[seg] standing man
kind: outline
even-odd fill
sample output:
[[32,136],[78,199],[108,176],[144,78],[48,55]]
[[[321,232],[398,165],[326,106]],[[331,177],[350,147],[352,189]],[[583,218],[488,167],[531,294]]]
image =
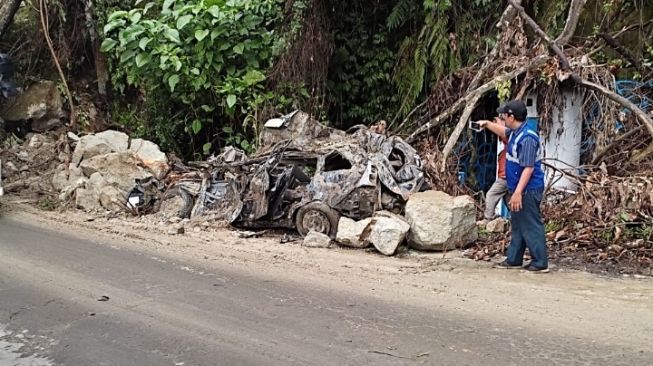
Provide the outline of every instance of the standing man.
[[522,268],[523,256],[527,246],[533,260],[524,269],[530,272],[539,273],[548,273],[548,258],[544,227],[541,215],[540,204],[543,197],[544,185],[544,175],[541,165],[541,160],[538,156],[540,142],[538,134],[527,127],[525,122],[527,115],[526,107],[522,101],[514,100],[506,103],[497,109],[500,118],[505,122],[506,126],[490,121],[480,121],[479,126],[488,129],[497,135],[508,140],[506,162],[506,182],[510,196],[509,205],[511,212],[511,242],[507,250],[507,259],[497,265],[497,268],[512,269]]

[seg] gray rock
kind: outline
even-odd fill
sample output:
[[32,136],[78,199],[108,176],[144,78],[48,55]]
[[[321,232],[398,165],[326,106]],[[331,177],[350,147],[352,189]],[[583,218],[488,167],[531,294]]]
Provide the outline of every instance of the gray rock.
[[28,161],[30,160],[29,153],[26,151],[21,150],[21,151],[18,152],[17,157],[19,160],[24,161]]
[[437,191],[427,191],[412,194],[407,203],[405,210],[405,217],[411,228],[408,237],[410,246],[416,249],[435,251],[449,250],[458,247],[462,247],[476,240],[478,236],[475,217],[476,211],[473,199],[468,196],[453,197],[443,192]]
[[51,183],[55,190],[59,191],[63,191],[65,188],[75,184],[80,178],[84,178],[84,176],[81,169],[72,164],[69,164],[68,170],[66,173],[65,165],[61,164],[58,168],[56,173],[53,175]]
[[32,135],[28,142],[28,147],[33,150],[43,146],[44,143],[48,142],[48,138],[46,136],[38,134],[33,134],[35,135]]
[[101,206],[110,211],[123,211],[125,198],[122,192],[116,188],[112,186],[103,186],[100,190],[99,195],[99,199]]
[[2,169],[1,174],[3,179],[12,177],[20,171],[18,169],[13,162],[9,161],[5,162],[3,160],[2,165]]
[[0,115],[7,121],[19,121],[31,119],[37,120],[42,119],[47,120],[64,117],[62,98],[56,84],[51,81],[45,81],[32,85],[13,100],[12,103],[5,103],[6,107],[0,111]]
[[160,149],[158,145],[150,141],[141,139],[134,139],[131,143],[129,150],[133,152],[154,175],[158,179],[163,179],[168,171],[169,169],[167,156]]
[[80,188],[75,191],[75,203],[76,207],[83,210],[87,212],[97,210],[101,208],[98,196],[96,193],[91,190]]
[[93,135],[86,135],[79,139],[72,155],[71,161],[76,165],[79,165],[81,161],[96,156],[116,152],[123,152],[128,150],[129,144],[129,138],[127,134],[120,132],[111,130],[107,130]]
[[152,176],[152,174],[139,166],[140,162],[131,152],[121,152],[95,156],[81,162],[80,167],[85,176],[90,176],[95,173],[101,173],[104,178],[109,184],[114,186],[124,192],[129,191],[135,183],[135,179],[141,179]]
[[108,181],[103,177],[101,173],[97,172],[91,174],[86,183],[86,189],[90,189],[99,194],[99,193],[105,186],[109,186],[110,185]]
[[330,246],[331,238],[324,234],[312,231],[310,231],[306,236],[302,244],[303,246],[315,248],[327,248]]
[[79,188],[84,188],[86,184],[87,180],[87,179],[83,177],[79,177],[76,181],[69,185],[61,189],[61,193],[59,195],[59,199],[63,202],[64,202],[68,201]]
[[358,222],[346,217],[340,217],[336,239],[337,242],[345,246],[356,248],[365,248],[371,245],[369,242],[362,240],[361,236],[372,220],[371,218],[367,218]]
[[74,142],[76,142],[80,141],[80,137],[74,133],[72,132],[68,132],[67,134],[67,138]]
[[372,219],[368,229],[365,233],[365,241],[372,243],[377,250],[383,254],[389,256],[394,255],[398,247],[404,240],[407,234],[410,229],[410,225],[401,217],[395,214],[386,211],[382,211],[376,213]]
[[493,220],[488,222],[485,227],[486,231],[492,233],[504,233],[506,230],[507,224],[507,220],[506,220],[502,218],[497,218]]

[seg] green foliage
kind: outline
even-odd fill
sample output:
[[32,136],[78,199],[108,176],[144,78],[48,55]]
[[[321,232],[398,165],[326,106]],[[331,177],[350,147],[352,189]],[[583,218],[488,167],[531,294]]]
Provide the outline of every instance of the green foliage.
[[446,73],[456,68],[458,64],[456,58],[451,56],[449,40],[447,11],[451,8],[451,2],[447,0],[425,0],[423,4],[424,23],[418,35],[408,36],[403,42],[399,51],[399,58],[396,70],[393,76],[393,80],[398,89],[401,100],[399,112],[404,115],[408,113],[415,104],[418,97],[425,89],[427,70],[431,71],[433,80],[436,80]]
[[113,85],[123,92],[127,87],[138,88],[144,95],[149,104],[150,119],[165,120],[175,126],[174,132],[181,128],[194,140],[200,137],[204,149],[216,138],[221,126],[211,126],[216,119],[236,127],[238,119],[246,119],[266,100],[264,87],[265,75],[278,49],[274,32],[274,25],[281,13],[281,2],[276,0],[210,0],[193,2],[170,0],[144,3],[138,0],[139,8],[115,11],[108,18],[103,30],[105,35],[101,49],[110,56],[113,69],[112,77]]
[[380,6],[370,9],[356,2],[352,4],[344,2],[336,4],[335,9],[340,9],[332,17],[333,36],[336,47],[332,57],[327,84],[329,101],[332,107],[328,116],[340,127],[345,128],[362,123],[373,123],[393,116],[396,110],[398,100],[392,81],[392,71],[395,64],[396,52],[395,41],[387,29],[384,21],[391,8]]

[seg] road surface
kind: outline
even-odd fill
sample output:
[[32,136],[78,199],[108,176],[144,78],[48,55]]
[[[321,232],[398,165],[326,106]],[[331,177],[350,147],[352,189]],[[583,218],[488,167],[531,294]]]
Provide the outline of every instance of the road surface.
[[270,277],[219,262],[203,265],[140,251],[121,248],[98,239],[77,237],[26,224],[10,218],[0,218],[0,365],[185,365],[596,365],[652,365],[653,356],[650,348],[610,344],[598,336],[594,339],[557,334],[555,329],[539,329],[526,323],[518,327],[477,319],[452,311],[406,304],[390,296],[376,297],[326,286],[306,276],[294,280]]

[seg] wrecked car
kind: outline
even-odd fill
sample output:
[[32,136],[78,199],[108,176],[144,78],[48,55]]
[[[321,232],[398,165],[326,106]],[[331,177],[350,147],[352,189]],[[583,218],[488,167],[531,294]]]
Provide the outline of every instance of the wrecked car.
[[[399,137],[376,133],[364,126],[357,126],[347,132],[327,127],[310,118],[305,112],[295,112],[284,117],[267,121],[260,137],[263,146],[251,158],[236,148],[227,148],[224,153],[207,161],[192,164],[202,173],[192,178],[180,178],[169,190],[183,199],[177,202],[185,202],[179,210],[180,216],[184,217],[226,221],[236,226],[251,228],[295,228],[303,237],[311,230],[335,237],[339,219],[343,216],[358,220],[372,216],[377,210],[401,211],[410,194],[423,188],[425,183],[421,160],[416,151]],[[188,196],[193,197],[191,207]]]

